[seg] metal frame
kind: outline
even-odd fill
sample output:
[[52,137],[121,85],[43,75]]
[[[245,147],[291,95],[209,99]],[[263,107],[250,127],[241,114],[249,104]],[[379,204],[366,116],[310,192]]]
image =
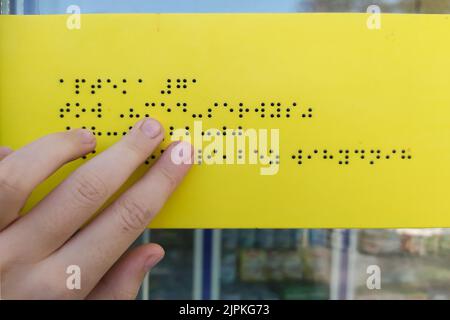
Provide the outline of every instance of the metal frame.
[[[141,286],[141,290],[139,298],[143,300],[149,300],[149,292],[150,282],[149,274],[147,273]],[[145,244],[150,242],[151,233],[150,229],[146,229],[139,239],[141,243]]]

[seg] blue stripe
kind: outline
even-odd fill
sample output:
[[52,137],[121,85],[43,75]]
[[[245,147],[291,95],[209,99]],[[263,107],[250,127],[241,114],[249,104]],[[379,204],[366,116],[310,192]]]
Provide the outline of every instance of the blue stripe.
[[204,229],[203,232],[203,252],[202,267],[203,272],[202,275],[202,300],[211,300],[211,288],[212,266],[212,239],[213,231],[210,229]]
[[25,0],[24,3],[24,14],[37,14],[39,13],[38,6],[38,1],[36,0]]
[[350,235],[350,230],[342,230],[342,247],[340,269],[340,279],[338,297],[341,300],[346,298],[348,288],[347,287],[347,283],[349,275],[348,273],[349,261],[349,257]]

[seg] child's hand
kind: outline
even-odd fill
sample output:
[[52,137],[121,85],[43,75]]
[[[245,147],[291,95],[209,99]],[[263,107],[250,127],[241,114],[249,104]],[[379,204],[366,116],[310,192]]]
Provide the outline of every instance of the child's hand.
[[[82,225],[104,204],[163,140],[163,129],[156,120],[146,119],[137,123],[132,130],[117,143],[80,167],[22,218],[19,213],[33,189],[64,164],[94,150],[96,144],[95,137],[88,131],[80,129],[48,135],[14,152],[6,148],[0,148],[0,299],[80,299],[84,298],[99,299],[134,299],[146,273],[161,260],[164,254],[163,248],[155,244],[141,246],[121,256],[146,227],[190,168],[189,164],[175,164],[171,158],[172,144],[150,170],[135,184],[95,218],[90,224],[79,230]],[[77,273],[78,267],[81,272],[81,289],[73,289]],[[189,145],[190,154],[185,157],[191,157],[192,150]]]

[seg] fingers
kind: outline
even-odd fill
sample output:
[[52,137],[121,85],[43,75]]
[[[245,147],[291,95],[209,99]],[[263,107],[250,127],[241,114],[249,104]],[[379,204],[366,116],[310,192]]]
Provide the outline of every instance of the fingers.
[[135,184],[114,203],[85,228],[78,233],[70,240],[55,254],[49,258],[49,263],[62,265],[67,261],[75,261],[89,274],[92,286],[96,283],[141,233],[164,204],[169,196],[189,170],[192,154],[192,148],[189,144],[181,142],[185,151],[183,157],[189,159],[183,163],[177,164],[172,161],[172,151],[176,150],[176,143],[171,145],[154,166]]
[[142,282],[145,276],[164,256],[164,251],[159,245],[153,244],[147,244],[134,249],[121,258],[107,273],[88,296],[87,299],[118,300],[128,300],[135,299]]
[[81,156],[93,150],[95,146],[95,138],[91,133],[85,130],[80,129],[66,132],[51,134],[44,137],[14,152],[5,148],[0,149],[0,159],[3,154],[3,158],[0,162],[0,230],[17,218],[19,212],[23,206],[32,190],[40,183],[65,163]]
[[[1,212],[4,210],[0,209],[0,231],[18,217],[18,215],[16,214],[11,214],[7,215],[6,212],[4,213]],[[0,147],[0,161],[13,152],[13,150],[7,147]]]
[[7,147],[0,147],[0,161],[8,155],[13,152],[13,150]]
[[[161,126],[155,119],[146,119],[137,123],[129,133],[117,143],[79,168],[56,188],[23,218],[19,222],[5,231],[11,234],[11,242],[17,247],[26,248],[26,251],[19,254],[35,257],[41,257],[46,256],[58,248],[64,243],[105,203],[143,162],[160,143],[163,138],[163,131]],[[28,230],[34,230],[31,234]]]

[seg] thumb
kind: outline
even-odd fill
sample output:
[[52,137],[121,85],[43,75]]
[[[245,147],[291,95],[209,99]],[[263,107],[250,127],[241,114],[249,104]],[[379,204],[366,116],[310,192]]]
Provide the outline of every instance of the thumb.
[[164,251],[161,246],[154,244],[146,244],[132,250],[119,259],[109,271],[105,275],[87,297],[87,299],[118,300],[126,300],[135,299],[141,284],[145,276],[164,256]]

